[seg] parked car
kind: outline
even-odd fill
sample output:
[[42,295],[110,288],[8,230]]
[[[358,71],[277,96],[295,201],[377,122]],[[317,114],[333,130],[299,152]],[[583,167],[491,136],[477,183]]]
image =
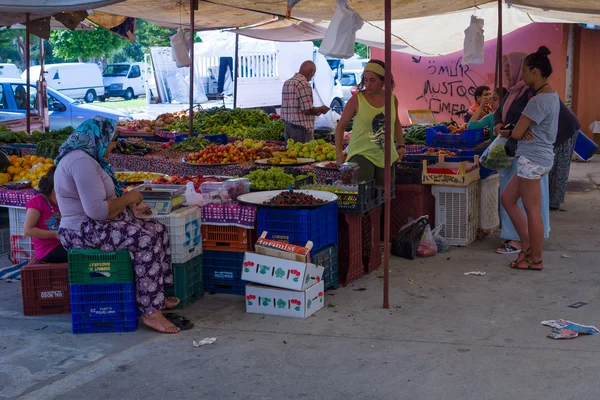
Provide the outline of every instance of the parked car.
[[0,78],[14,78],[19,79],[21,76],[21,72],[15,64],[5,63],[0,63]]
[[[52,88],[73,99],[83,99],[88,103],[92,103],[99,96],[104,96],[104,85],[101,72],[98,66],[92,63],[66,63],[62,64],[49,64],[44,66],[44,71],[48,87]],[[31,81],[38,81],[40,74],[41,66],[34,66],[30,68]],[[22,79],[26,79],[26,71],[21,76]]]
[[[86,120],[98,116],[111,118],[116,120],[131,119],[132,117],[120,111],[111,109],[104,107],[80,103],[51,88],[47,87],[48,97],[50,129],[61,129],[68,126],[76,127]],[[0,78],[0,120],[16,119],[19,115],[22,119],[27,109],[26,82],[19,79],[6,79]],[[34,84],[31,84],[30,101],[32,110],[37,108],[36,102],[37,90]]]
[[362,74],[363,70],[344,70],[341,77],[340,82],[342,86],[343,94],[343,98],[346,103],[357,91],[358,85],[362,78]]
[[144,78],[141,73],[144,67],[144,63],[116,63],[107,65],[102,74],[105,92],[104,96],[98,98],[102,101],[109,97],[122,97],[126,100],[130,100],[145,94],[145,87]]

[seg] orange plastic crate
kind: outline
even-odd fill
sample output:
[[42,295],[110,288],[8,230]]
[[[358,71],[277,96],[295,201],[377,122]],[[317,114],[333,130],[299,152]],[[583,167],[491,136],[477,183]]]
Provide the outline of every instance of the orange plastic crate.
[[202,242],[203,250],[228,251],[251,251],[255,240],[254,230],[233,226],[206,225],[202,225]]

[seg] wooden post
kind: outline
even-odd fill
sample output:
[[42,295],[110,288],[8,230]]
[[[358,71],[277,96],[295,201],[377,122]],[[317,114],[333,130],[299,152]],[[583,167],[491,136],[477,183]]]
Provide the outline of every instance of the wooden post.
[[198,7],[198,0],[190,0],[190,62],[191,60],[190,66],[189,83],[190,87],[189,112],[189,135],[192,136],[194,131],[193,132],[194,102],[194,70],[195,66],[194,57],[194,47],[195,15],[195,11]]
[[[31,93],[30,82],[30,13],[26,13],[26,43],[25,48],[26,78],[26,97],[27,95],[26,104],[27,132],[31,135],[31,110],[30,97]],[[43,71],[39,72],[43,74]]]
[[383,308],[389,309],[389,271],[390,249],[390,216],[391,180],[391,172],[389,167],[391,158],[390,149],[389,145],[393,139],[392,129],[394,129],[391,118],[393,103],[391,54],[391,0],[385,0],[385,64],[385,76],[384,80],[385,92],[384,96],[385,102],[385,116],[384,179],[384,202],[385,206],[384,217],[384,281]]
[[239,55],[239,35],[237,32],[238,27],[237,29],[236,27],[235,49],[233,72],[234,84],[234,90],[233,109],[237,108],[238,81],[239,74],[238,69]]

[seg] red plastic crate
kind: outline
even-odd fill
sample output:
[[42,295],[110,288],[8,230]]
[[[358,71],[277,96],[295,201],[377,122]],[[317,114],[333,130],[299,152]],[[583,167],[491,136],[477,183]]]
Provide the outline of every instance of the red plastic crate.
[[35,255],[33,243],[31,238],[21,235],[10,235],[11,253],[11,261],[15,264],[27,261],[33,259]]
[[338,223],[339,237],[338,263],[339,275],[339,284],[344,287],[351,282],[363,276],[365,272],[363,265],[362,254],[362,221],[363,215],[357,214],[339,213]]
[[203,250],[226,251],[233,251],[240,252],[251,251],[253,247],[255,233],[255,230],[247,229],[235,226],[202,225],[201,229],[202,233],[202,242]]
[[[414,220],[424,215],[429,215],[429,219],[431,227],[435,227],[435,199],[432,193],[431,185],[415,184],[396,184],[395,190],[396,196],[390,203],[390,241],[394,234],[399,232],[401,227],[408,223],[409,219]],[[384,224],[383,217],[384,213],[382,213],[381,220],[381,225],[382,239],[384,232]]]
[[381,238],[381,228],[382,212],[383,208],[380,206],[362,215],[362,256],[365,274],[375,270],[380,267],[382,263],[380,246]]
[[70,293],[68,275],[68,264],[54,264],[41,262],[34,258],[21,269],[21,278],[22,294],[24,315],[29,316],[71,313],[70,303]]

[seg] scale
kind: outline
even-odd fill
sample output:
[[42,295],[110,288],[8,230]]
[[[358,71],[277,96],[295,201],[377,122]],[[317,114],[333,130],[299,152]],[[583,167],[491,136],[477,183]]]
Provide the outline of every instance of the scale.
[[150,206],[154,214],[168,214],[182,206],[185,200],[184,193],[187,187],[183,185],[167,185],[147,184],[143,184],[132,189],[134,190],[140,191],[144,198],[144,203]]

